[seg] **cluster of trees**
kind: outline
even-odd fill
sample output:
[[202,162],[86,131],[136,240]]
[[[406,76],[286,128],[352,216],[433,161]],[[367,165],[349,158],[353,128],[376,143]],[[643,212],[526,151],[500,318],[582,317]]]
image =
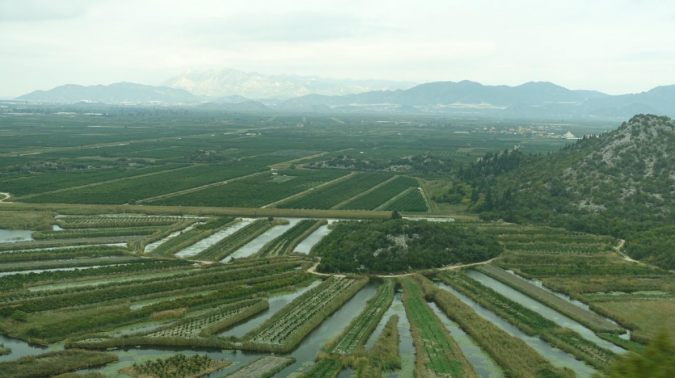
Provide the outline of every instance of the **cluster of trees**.
[[475,229],[445,223],[394,219],[365,222],[340,222],[330,234],[322,239],[312,252],[322,258],[318,271],[325,272],[391,273],[434,268],[452,264],[484,261],[499,255],[503,249],[494,235],[479,232]]
[[310,164],[310,167],[317,168],[328,168],[349,169],[369,171],[383,171],[404,172],[418,176],[429,176],[446,175],[454,172],[458,165],[456,161],[449,159],[445,157],[433,156],[429,154],[422,154],[420,155],[404,156],[388,159],[380,159],[369,157],[353,156],[341,155],[329,160],[321,161]]

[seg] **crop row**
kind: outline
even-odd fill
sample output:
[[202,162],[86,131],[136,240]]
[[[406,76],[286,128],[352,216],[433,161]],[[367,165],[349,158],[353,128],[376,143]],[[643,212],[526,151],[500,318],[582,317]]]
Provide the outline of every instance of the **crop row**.
[[213,311],[178,321],[147,334],[148,337],[179,337],[184,338],[207,337],[233,324],[269,308],[269,301],[257,299],[245,301],[223,306]]
[[544,253],[557,253],[580,254],[593,254],[605,251],[606,252],[610,247],[606,245],[570,244],[540,243],[502,243],[507,250],[516,251],[522,251]]
[[346,179],[310,192],[302,196],[283,203],[277,206],[281,208],[312,209],[330,209],[339,204],[383,182],[391,177],[391,174],[377,173],[358,173]]
[[337,179],[347,174],[347,171],[333,170],[304,170],[296,169],[255,176],[231,182],[226,185],[220,185],[189,193],[152,202],[153,205],[168,205],[230,207],[259,207],[273,203],[329,181]]
[[367,279],[355,279],[331,277],[318,286],[304,293],[282,309],[260,326],[244,336],[248,349],[263,350],[290,351],[310,332],[354,295],[367,283]]
[[210,221],[204,224],[199,225],[193,228],[187,228],[182,230],[179,235],[165,241],[151,251],[150,251],[152,255],[164,256],[169,257],[174,255],[181,250],[190,246],[205,238],[210,236],[223,229],[230,227],[234,224],[235,219],[230,217],[222,217]]
[[470,377],[478,377],[464,356],[459,347],[450,335],[448,331],[424,300],[424,296],[419,287],[418,283],[409,278],[403,278],[401,281],[404,291],[403,303],[411,325],[413,340],[417,353],[417,358],[415,371],[417,377],[436,376],[449,376],[457,378]]
[[388,210],[392,211],[394,210],[408,212],[425,212],[429,210],[420,190],[416,188],[413,188],[406,193],[385,206],[384,210]]
[[230,272],[218,272],[195,276],[191,276],[152,283],[143,283],[132,285],[125,285],[121,287],[112,287],[88,291],[56,295],[21,302],[19,305],[7,306],[0,307],[0,316],[8,316],[17,310],[21,310],[28,313],[45,311],[74,306],[91,305],[99,303],[130,298],[136,298],[147,295],[173,291],[188,288],[192,290],[201,286],[209,286],[256,277],[280,273],[295,270],[296,264],[280,264],[252,270],[248,269],[237,270]]
[[69,189],[59,192],[41,195],[25,199],[26,202],[41,203],[69,203],[92,204],[132,204],[136,201],[218,182],[238,177],[268,169],[266,166],[241,164],[242,165],[200,165],[178,170],[161,173],[149,176],[114,182],[106,185],[101,185]]
[[151,217],[110,217],[88,216],[69,216],[57,219],[57,224],[64,229],[77,228],[105,228],[136,227],[165,226],[178,222],[182,218],[173,216],[167,217],[163,216]]
[[[106,306],[104,311],[92,316],[86,308],[69,309],[71,321],[40,324],[31,324],[30,335],[20,329],[9,333],[14,337],[33,340],[35,342],[53,342],[86,334],[105,331],[123,326],[146,321],[154,313],[182,308],[194,311],[201,309],[211,309],[219,305],[257,297],[277,291],[291,290],[299,285],[307,285],[313,278],[295,271],[277,274],[266,272],[264,276],[257,275],[253,278],[205,287],[210,292],[198,295],[190,295],[201,289],[166,293],[170,299],[133,311],[124,303],[114,306]],[[112,346],[158,345],[212,346],[214,338],[205,338],[198,341],[173,338],[162,339],[143,337],[123,337],[103,340],[93,343],[67,343],[70,346],[105,349]],[[223,343],[215,343],[221,348]],[[224,348],[232,348],[230,344]]]
[[225,258],[266,231],[278,224],[281,224],[279,220],[275,220],[271,221],[266,219],[259,219],[249,224],[226,237],[216,243],[193,257],[194,260],[215,261],[219,261]]
[[393,180],[385,184],[371,192],[361,196],[349,202],[345,205],[341,207],[342,209],[359,210],[373,210],[384,204],[395,196],[409,188],[417,188],[419,184],[417,180],[407,177],[398,177]]
[[306,372],[302,374],[299,378],[335,378],[341,372],[343,368],[341,362],[334,359],[325,359],[316,363]]
[[287,357],[269,356],[264,356],[243,367],[227,376],[229,378],[266,378],[271,377],[276,373],[280,371],[287,366],[295,362],[295,359]]
[[306,238],[320,226],[328,222],[324,220],[301,220],[295,225],[276,238],[265,244],[258,253],[258,256],[274,256],[290,254],[300,242]]
[[593,330],[597,332],[624,333],[623,329],[594,313],[573,304],[555,295],[526,281],[495,266],[489,264],[478,268],[481,272],[531,297],[581,323]]
[[517,327],[522,331],[530,335],[539,337],[547,341],[551,344],[567,352],[601,370],[614,358],[614,353],[599,346],[587,340],[576,332],[559,326],[554,322],[485,286],[463,273],[443,273],[440,277],[444,282]]
[[35,240],[56,239],[72,239],[83,238],[100,237],[123,236],[140,236],[150,235],[158,231],[159,227],[133,227],[129,228],[104,228],[82,229],[70,229],[62,231],[43,231],[35,232],[31,235]]
[[104,256],[102,257],[78,258],[69,260],[27,261],[13,262],[3,263],[0,267],[0,272],[12,272],[49,269],[70,268],[81,268],[96,267],[106,265],[131,264],[138,263],[142,263],[144,259],[134,256]]
[[502,368],[507,376],[522,378],[571,378],[575,376],[573,372],[556,368],[536,351],[522,340],[506,332],[488,320],[479,315],[469,306],[447,291],[438,289],[425,278],[417,276],[417,280],[424,289],[424,293],[435,301],[443,312],[451,319],[458,323],[464,331],[472,337]]
[[203,376],[232,364],[230,362],[214,360],[205,355],[195,355],[188,357],[179,353],[166,359],[160,359],[147,361],[141,364],[134,363],[133,365],[120,370],[119,372],[126,375],[137,378],[149,377],[158,378],[175,378],[180,377],[191,378],[195,378]]
[[87,269],[66,271],[50,271],[37,273],[21,274],[0,277],[0,290],[7,292],[0,301],[3,301],[7,298],[12,298],[19,299],[19,294],[9,291],[26,287],[38,284],[62,282],[64,281],[69,282],[100,277],[116,277],[131,274],[140,274],[149,272],[173,269],[179,269],[184,267],[191,266],[190,262],[180,260],[168,261],[146,260],[140,263],[128,265],[106,266],[91,269]]
[[330,351],[333,353],[348,355],[352,354],[357,348],[365,343],[378,324],[393,301],[394,293],[394,280],[388,279],[381,285],[376,294],[362,311],[345,329],[342,334],[338,337],[334,347]]
[[112,246],[92,246],[94,247],[73,248],[69,248],[49,250],[36,250],[21,252],[9,252],[0,254],[0,263],[27,261],[36,261],[40,262],[50,260],[63,260],[79,258],[86,258],[110,256],[121,256],[130,254],[129,249]]

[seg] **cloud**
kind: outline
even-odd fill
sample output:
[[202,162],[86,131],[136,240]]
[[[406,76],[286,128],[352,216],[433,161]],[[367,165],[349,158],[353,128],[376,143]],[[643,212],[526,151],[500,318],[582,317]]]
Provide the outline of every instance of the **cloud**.
[[0,22],[26,22],[35,21],[64,20],[79,17],[84,15],[89,7],[97,1],[76,0],[74,1],[26,0],[0,0]]

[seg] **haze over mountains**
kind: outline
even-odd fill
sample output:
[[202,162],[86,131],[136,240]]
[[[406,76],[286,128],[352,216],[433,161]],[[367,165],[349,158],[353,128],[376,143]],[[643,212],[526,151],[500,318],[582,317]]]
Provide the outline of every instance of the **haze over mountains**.
[[270,76],[227,69],[216,71],[189,71],[165,81],[161,87],[127,83],[91,86],[65,85],[46,91],[36,91],[17,98],[21,100],[64,103],[86,101],[115,104],[128,103],[138,104],[147,103],[179,104],[231,111],[288,111],[344,113],[374,112],[451,114],[477,116],[521,117],[568,117],[626,118],[641,113],[675,116],[675,85],[663,86],[638,94],[612,95],[586,90],[572,90],[547,82],[531,82],[516,86],[490,86],[471,81],[426,83],[414,86],[410,83],[390,81],[366,81],[328,79],[313,77],[281,75]]

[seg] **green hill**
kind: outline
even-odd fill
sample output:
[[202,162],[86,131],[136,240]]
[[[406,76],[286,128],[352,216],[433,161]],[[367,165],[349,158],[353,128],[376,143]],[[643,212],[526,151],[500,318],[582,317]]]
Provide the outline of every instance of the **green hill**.
[[438,200],[451,202],[466,201],[473,211],[479,212],[483,219],[542,223],[580,231],[611,235],[626,239],[626,251],[634,259],[643,259],[668,269],[675,269],[675,167],[675,123],[670,118],[639,114],[613,132],[584,139],[558,152],[545,155],[527,155],[514,151],[492,154],[462,171],[459,176],[465,185],[457,185]]

